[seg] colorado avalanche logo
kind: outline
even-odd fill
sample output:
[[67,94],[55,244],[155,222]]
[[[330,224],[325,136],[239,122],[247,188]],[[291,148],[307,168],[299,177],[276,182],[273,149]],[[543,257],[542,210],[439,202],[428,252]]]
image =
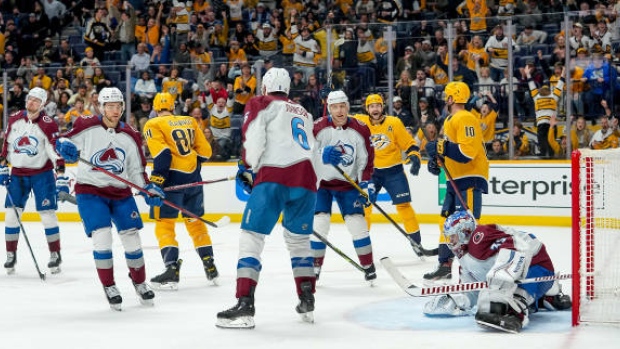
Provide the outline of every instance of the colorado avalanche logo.
[[36,156],[39,153],[37,148],[39,143],[38,139],[33,136],[23,136],[16,139],[13,143],[13,148],[15,153],[28,155],[30,157]]
[[373,134],[375,135],[371,135],[371,142],[374,148],[378,150],[384,149],[385,148],[390,144],[390,140],[386,135],[382,134]]
[[120,148],[114,148],[111,143],[107,148],[99,151],[94,154],[91,158],[91,162],[95,165],[111,172],[118,174],[122,173],[124,170],[125,151]]
[[344,167],[347,167],[352,165],[354,161],[355,157],[355,152],[353,146],[349,145],[350,144],[345,144],[340,141],[336,146],[340,146],[343,152],[341,163]]

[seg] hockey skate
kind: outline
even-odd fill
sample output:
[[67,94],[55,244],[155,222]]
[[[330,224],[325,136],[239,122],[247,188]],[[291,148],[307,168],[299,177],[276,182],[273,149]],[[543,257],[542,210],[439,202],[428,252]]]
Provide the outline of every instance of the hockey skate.
[[15,270],[16,258],[16,253],[14,252],[9,252],[11,251],[7,252],[7,259],[4,265],[4,269],[5,268],[8,275],[10,275],[14,274]]
[[374,279],[375,281],[377,277],[375,268],[374,263],[369,266],[364,268],[364,272],[365,274],[364,276],[366,281],[372,286],[374,285]]
[[483,312],[476,312],[475,319],[476,323],[482,327],[510,333],[519,333],[529,322],[527,307],[524,308],[522,313],[518,313],[507,304],[495,302],[491,302],[489,313]]
[[236,305],[229,309],[218,313],[217,316],[216,327],[221,328],[249,329],[253,329],[255,327],[254,318],[255,312],[254,301],[252,297],[240,297]]
[[446,283],[450,281],[452,277],[451,267],[451,263],[444,263],[439,265],[435,271],[427,273],[423,275],[424,283],[427,284]]
[[104,286],[104,291],[107,299],[112,310],[121,311],[122,298],[118,289],[116,285],[112,285],[110,286]]
[[561,293],[553,296],[544,296],[538,300],[538,309],[545,309],[551,311],[561,311],[570,309],[572,306],[572,302],[570,296]]
[[321,270],[321,266],[314,265],[314,272],[317,282],[319,279],[319,278]]
[[219,275],[218,271],[214,263],[214,260],[212,256],[207,256],[203,258],[203,264],[206,276],[208,280],[212,281],[214,285],[217,285],[217,279]]
[[178,290],[179,276],[181,266],[183,261],[181,259],[167,267],[165,271],[161,274],[150,279],[150,281],[154,288],[162,290]]
[[155,296],[154,292],[146,282],[144,282],[140,284],[133,283],[135,290],[141,304],[147,306],[153,306],[154,304],[153,300]]
[[48,269],[49,267],[51,273],[54,274],[60,273],[61,269],[60,270],[60,265],[62,261],[61,255],[59,251],[55,252],[51,252],[50,259],[48,263]]
[[315,298],[312,292],[312,284],[308,281],[301,283],[300,287],[301,289],[301,293],[299,296],[299,303],[295,308],[297,312],[301,317],[304,322],[314,323],[314,317],[313,315]]

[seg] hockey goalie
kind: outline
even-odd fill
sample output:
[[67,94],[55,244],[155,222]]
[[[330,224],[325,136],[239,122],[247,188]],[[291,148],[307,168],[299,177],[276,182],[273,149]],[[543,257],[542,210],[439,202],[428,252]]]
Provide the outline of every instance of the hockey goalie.
[[449,246],[460,262],[460,283],[487,281],[488,288],[475,292],[436,296],[424,306],[424,314],[428,316],[459,316],[475,314],[475,320],[480,326],[512,333],[520,332],[529,323],[528,314],[542,309],[551,310],[565,310],[571,307],[570,297],[561,293],[561,287],[557,280],[534,283],[522,283],[518,281],[527,278],[554,276],[554,266],[544,244],[537,239],[534,235],[497,225],[477,225],[475,219],[465,211],[457,211],[448,217],[444,224],[444,234],[449,242]]

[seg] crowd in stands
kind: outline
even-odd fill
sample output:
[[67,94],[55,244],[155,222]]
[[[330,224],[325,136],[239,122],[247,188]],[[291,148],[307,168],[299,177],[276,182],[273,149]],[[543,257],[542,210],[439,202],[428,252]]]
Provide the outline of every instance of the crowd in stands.
[[[443,104],[441,91],[450,78],[468,83],[474,95],[469,106],[481,119],[490,157],[504,159],[511,139],[517,156],[565,157],[567,137],[557,121],[567,117],[574,120],[570,135],[571,147],[617,147],[618,137],[615,100],[620,96],[620,18],[620,1],[492,0],[437,1],[363,0],[199,0],[192,1],[162,0],[40,0],[34,1],[0,0],[0,66],[10,81],[0,91],[7,94],[7,113],[23,108],[28,89],[38,85],[49,92],[46,114],[55,116],[62,129],[68,129],[79,115],[98,114],[97,93],[101,88],[112,85],[131,92],[130,122],[139,130],[154,114],[150,103],[157,92],[169,92],[178,100],[176,113],[194,115],[201,122],[221,161],[239,154],[238,136],[229,129],[238,129],[245,103],[257,93],[262,74],[273,65],[288,68],[292,79],[291,97],[319,118],[324,112],[321,96],[324,88],[343,89],[360,112],[366,94],[380,92],[387,96],[395,113],[416,136],[422,128],[438,135],[448,113]],[[511,85],[515,120],[512,132],[498,133],[498,129],[507,127]],[[397,35],[393,45],[393,61],[388,60],[387,26]],[[388,71],[393,71],[393,95],[388,96]],[[561,24],[569,13],[572,26],[566,33]],[[556,101],[544,107],[537,98]],[[567,98],[572,103],[569,117],[565,109]],[[454,36],[447,36],[448,22],[454,29]],[[606,129],[597,137],[592,127]],[[545,149],[536,149],[544,136]],[[554,108],[552,113],[540,113],[541,109]],[[543,125],[549,132],[536,132]],[[327,72],[327,59],[332,69]]]

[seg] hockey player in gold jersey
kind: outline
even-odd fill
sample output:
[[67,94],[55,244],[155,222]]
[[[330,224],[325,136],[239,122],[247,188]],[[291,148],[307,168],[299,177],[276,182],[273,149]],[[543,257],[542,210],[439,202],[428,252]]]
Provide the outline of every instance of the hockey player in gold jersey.
[[[394,116],[384,115],[384,100],[379,94],[372,94],[367,97],[365,104],[368,114],[358,114],[353,116],[367,125],[371,132],[371,142],[375,150],[374,169],[372,178],[376,191],[369,193],[372,202],[376,201],[377,194],[383,187],[388,192],[397,211],[402,220],[409,239],[417,244],[421,244],[421,239],[419,223],[411,203],[411,197],[409,185],[403,167],[403,151],[406,155],[407,161],[411,163],[410,172],[414,177],[418,175],[421,163],[418,145],[413,137],[408,133],[400,119]],[[372,210],[372,206],[365,209],[366,219],[370,228],[370,217]],[[415,252],[419,255],[422,253],[414,248]]]
[[[425,149],[429,157],[428,168],[429,172],[438,176],[441,170],[438,161],[442,161],[451,176],[465,203],[461,202],[451,183],[447,188],[441,213],[441,217],[447,217],[456,211],[465,209],[464,204],[470,209],[477,220],[481,218],[482,194],[488,192],[488,184],[489,162],[487,158],[484,141],[479,119],[464,108],[470,97],[470,88],[463,82],[449,82],[445,88],[445,101],[450,113],[443,124],[443,138],[426,143]],[[424,275],[424,280],[431,281],[451,279],[451,269],[454,256],[448,246],[445,237],[441,233],[439,249],[439,267],[434,271]],[[443,227],[443,219],[440,225]]]
[[[153,168],[150,181],[164,188],[175,185],[201,181],[201,162],[206,161],[212,154],[212,149],[194,118],[187,116],[177,116],[172,114],[174,107],[174,97],[168,93],[159,93],[154,97],[153,107],[159,116],[148,121],[144,127],[144,134],[148,148],[153,158]],[[156,220],[155,231],[166,270],[164,273],[151,279],[152,284],[164,288],[176,289],[179,279],[180,266],[182,261],[179,257],[179,250],[175,235],[175,221],[179,213],[177,209],[165,205],[150,211],[151,218]],[[212,243],[205,224],[197,219],[184,216],[185,225],[193,241],[195,249],[203,263],[207,279],[214,281],[219,276],[214,263]],[[198,186],[179,190],[167,191],[166,196],[167,200],[199,216],[204,215],[203,188]]]

